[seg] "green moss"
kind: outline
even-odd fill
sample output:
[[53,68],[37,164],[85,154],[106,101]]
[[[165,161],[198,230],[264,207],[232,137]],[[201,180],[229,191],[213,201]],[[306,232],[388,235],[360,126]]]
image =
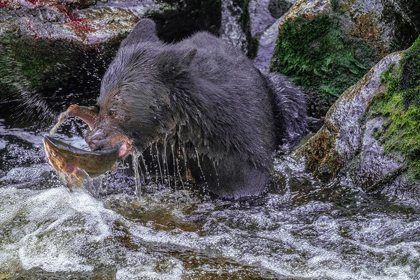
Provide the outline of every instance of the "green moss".
[[0,38],[1,51],[0,54],[0,77],[3,77],[0,81],[0,98],[2,98],[15,94],[24,90],[45,91],[56,88],[65,86],[68,79],[74,76],[68,71],[73,66],[79,68],[81,64],[75,65],[79,62],[74,59],[72,52],[60,42],[48,42],[31,38],[23,38],[18,36],[18,34],[3,34]]
[[302,18],[288,19],[282,26],[279,34],[271,64],[271,71],[279,72],[288,76],[296,83],[310,90],[314,90],[319,92],[321,96],[327,99],[337,97],[350,86],[357,82],[368,70],[371,66],[370,62],[373,60],[376,55],[374,49],[362,41],[351,41],[345,37],[340,29],[338,19],[333,16],[324,15],[320,15],[310,19]]
[[340,0],[331,0],[331,7],[334,12],[342,13],[344,12],[341,5]]
[[400,88],[402,91],[406,108],[411,104],[418,106],[420,106],[420,99],[419,95],[420,89],[420,39],[417,39],[411,48],[407,50],[404,56],[401,61],[401,71]]
[[401,153],[408,159],[409,177],[420,182],[420,79],[420,36],[412,47],[407,51],[404,54],[399,67],[392,65],[381,75],[381,83],[387,86],[386,92],[380,95],[375,96],[372,102],[370,112],[373,117],[381,115],[387,120],[383,130],[377,132],[378,139],[384,144],[385,152],[394,152]]

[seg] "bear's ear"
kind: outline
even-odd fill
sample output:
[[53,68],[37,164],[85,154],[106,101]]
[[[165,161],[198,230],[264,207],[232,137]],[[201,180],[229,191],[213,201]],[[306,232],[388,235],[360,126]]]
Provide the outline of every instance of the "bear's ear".
[[159,40],[156,34],[156,26],[153,20],[146,18],[145,19],[141,19],[134,27],[132,31],[130,33],[121,43],[120,47],[123,47],[128,45],[135,44],[141,42],[155,42]]
[[179,77],[183,74],[187,73],[194,58],[197,52],[197,49],[186,49],[182,50],[166,50],[161,52],[157,60],[157,66],[160,72],[163,76],[165,80]]

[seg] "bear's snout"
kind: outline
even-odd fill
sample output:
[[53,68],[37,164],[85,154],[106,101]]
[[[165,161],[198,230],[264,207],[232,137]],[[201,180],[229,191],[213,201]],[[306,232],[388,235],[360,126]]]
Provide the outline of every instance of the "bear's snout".
[[95,130],[88,132],[86,136],[86,141],[91,149],[93,150],[97,150],[103,148],[106,137],[106,135],[102,129],[95,129]]

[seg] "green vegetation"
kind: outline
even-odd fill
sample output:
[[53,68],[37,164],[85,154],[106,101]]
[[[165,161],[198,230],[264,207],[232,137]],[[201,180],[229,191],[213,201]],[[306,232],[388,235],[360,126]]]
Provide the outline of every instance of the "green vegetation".
[[410,49],[405,52],[399,66],[393,65],[386,71],[382,74],[381,79],[382,84],[386,85],[387,89],[385,93],[378,95],[373,99],[370,112],[373,117],[381,115],[387,120],[383,130],[377,131],[375,135],[385,146],[385,152],[395,152],[402,153],[408,160],[409,178],[416,180],[420,180],[420,36]]
[[0,81],[0,98],[7,97],[23,90],[34,90],[41,91],[65,86],[68,78],[75,76],[70,72],[71,66],[80,68],[80,64],[76,66],[77,61],[72,56],[72,52],[60,42],[45,42],[31,38],[19,38],[17,34],[3,34],[0,38],[0,44],[1,48],[0,57],[0,77],[3,77]]
[[331,0],[331,6],[333,11],[335,12],[339,11],[341,7],[340,6],[339,0]]
[[374,49],[362,41],[351,41],[344,36],[340,28],[338,19],[333,16],[324,15],[320,15],[310,19],[300,17],[293,19],[288,19],[282,26],[276,44],[270,68],[273,71],[279,72],[288,76],[297,84],[302,86],[307,89],[318,91],[324,99],[336,98],[350,86],[356,83],[371,67],[376,54]]

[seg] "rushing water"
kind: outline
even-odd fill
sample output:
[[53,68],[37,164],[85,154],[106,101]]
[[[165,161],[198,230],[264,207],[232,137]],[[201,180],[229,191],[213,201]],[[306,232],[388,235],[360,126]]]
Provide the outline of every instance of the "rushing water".
[[[300,164],[286,158],[276,160],[277,179],[281,184],[270,188],[267,194],[250,200],[232,202],[211,198],[190,186],[171,187],[153,184],[145,186],[140,197],[136,196],[133,176],[125,174],[129,171],[127,163],[121,165],[119,171],[107,175],[84,188],[76,188],[71,192],[63,185],[47,163],[42,148],[41,140],[46,131],[10,128],[5,121],[0,121],[1,179],[0,184],[0,279],[392,279],[417,279],[420,275],[420,209],[401,205],[382,196],[369,194],[339,182],[323,185],[304,173]],[[77,146],[82,143],[80,135],[74,128],[74,123],[69,120],[66,140]]]

